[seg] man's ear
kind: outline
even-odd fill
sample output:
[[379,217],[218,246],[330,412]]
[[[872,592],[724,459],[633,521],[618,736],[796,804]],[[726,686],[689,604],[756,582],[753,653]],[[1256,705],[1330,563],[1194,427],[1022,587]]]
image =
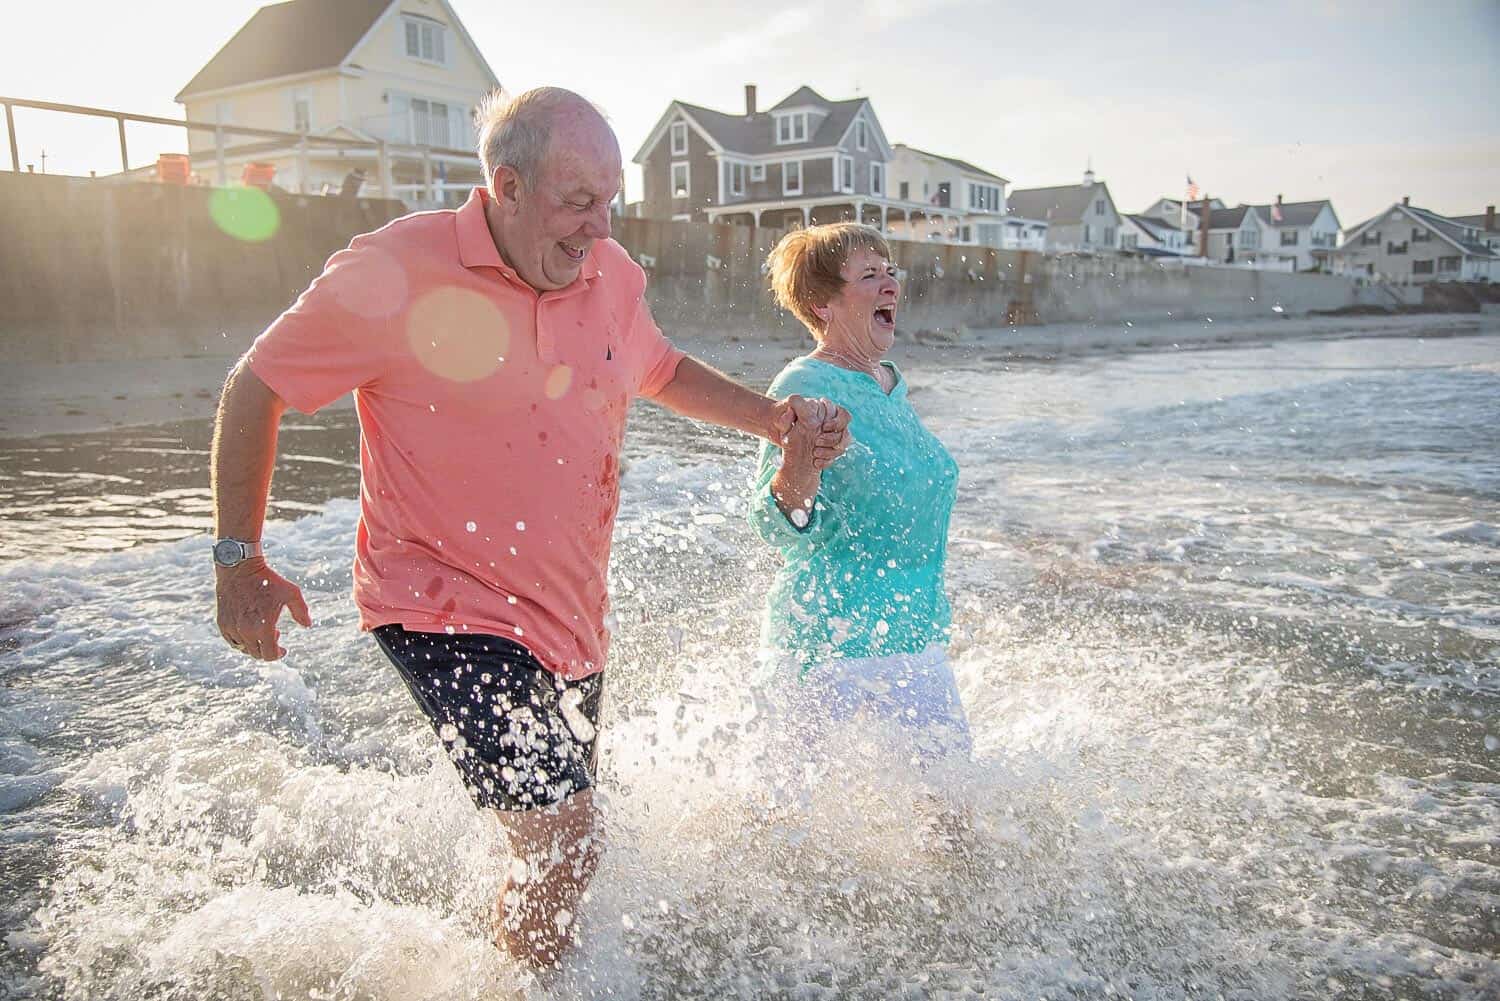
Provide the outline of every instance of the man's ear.
[[524,193],[524,183],[519,174],[510,166],[500,165],[494,171],[491,179],[490,192],[495,203],[504,210],[513,211],[517,208]]

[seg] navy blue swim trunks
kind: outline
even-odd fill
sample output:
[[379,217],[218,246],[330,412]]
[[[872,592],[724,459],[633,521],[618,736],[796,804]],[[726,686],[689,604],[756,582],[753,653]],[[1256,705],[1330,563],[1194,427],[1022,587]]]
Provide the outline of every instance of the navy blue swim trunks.
[[550,806],[593,785],[597,760],[597,731],[602,688],[601,674],[571,682],[546,669],[526,648],[510,640],[490,635],[410,632],[395,624],[374,628],[374,637],[403,678],[461,774],[465,786],[479,807],[507,811],[524,811]]

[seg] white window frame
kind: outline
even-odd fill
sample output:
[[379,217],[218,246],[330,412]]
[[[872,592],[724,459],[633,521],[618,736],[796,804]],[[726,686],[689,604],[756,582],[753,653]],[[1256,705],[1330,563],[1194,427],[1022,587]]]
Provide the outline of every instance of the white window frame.
[[868,148],[868,128],[867,124],[863,118],[858,118],[855,123],[855,130],[856,148],[861,151],[866,151]]
[[[401,17],[400,50],[405,57],[430,65],[449,66],[448,53],[447,25],[435,19],[403,13]],[[428,48],[432,55],[422,55],[425,31],[427,35]],[[413,53],[410,48],[415,34],[417,52]]]
[[[724,168],[728,174],[728,182],[725,188],[727,194],[734,196],[744,196],[746,189],[746,165],[742,161],[724,160]],[[737,179],[739,183],[737,188],[734,183]]]
[[[438,148],[461,148],[466,144],[454,141],[453,132],[455,126],[462,127],[466,114],[465,109],[452,102],[415,94],[392,92],[390,98],[393,105],[405,109],[404,134],[405,140],[415,145],[425,145]],[[435,117],[431,110],[435,105],[445,108],[443,118],[446,124],[446,134],[435,134],[432,127]],[[428,128],[428,133],[425,141],[418,135],[418,111],[416,107],[419,103],[425,106]]]
[[799,143],[807,141],[807,120],[808,116],[806,112],[797,112],[777,116],[777,124],[776,145],[784,145]]
[[[691,175],[690,164],[686,161],[673,161],[671,165],[669,178],[670,182],[669,191],[669,197],[674,200],[680,198],[691,199]],[[680,167],[682,171],[683,181],[682,189],[684,194],[678,195],[677,173]]]
[[873,161],[870,164],[870,194],[886,197],[886,163]]
[[689,153],[688,127],[685,121],[677,121],[672,123],[669,130],[670,134],[670,156],[685,156]]
[[758,181],[763,182],[766,177],[766,165],[762,163],[751,164],[750,171],[750,180],[753,182]]
[[854,161],[852,157],[840,154],[835,159],[837,172],[836,179],[836,190],[846,193],[853,193],[855,189],[854,178]]
[[[802,160],[790,160],[783,163],[783,195],[799,195],[803,193]],[[797,181],[796,187],[792,187],[790,183],[790,172],[788,168],[796,167]]]

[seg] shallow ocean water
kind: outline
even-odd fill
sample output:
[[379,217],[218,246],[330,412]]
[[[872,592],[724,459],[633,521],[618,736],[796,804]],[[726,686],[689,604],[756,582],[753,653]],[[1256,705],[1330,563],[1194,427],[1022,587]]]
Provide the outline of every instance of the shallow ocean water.
[[[769,558],[742,517],[750,442],[694,429],[645,405],[632,416],[612,579],[618,625],[607,690],[601,768],[610,848],[580,916],[585,941],[562,976],[538,984],[499,958],[484,924],[506,858],[491,820],[475,812],[396,677],[358,626],[348,594],[355,511],[349,415],[302,421],[273,529],[276,565],[305,586],[316,628],[288,627],[286,660],[262,666],[232,656],[216,635],[203,539],[169,540],[202,524],[201,428],[189,426],[18,443],[5,461],[57,485],[6,494],[0,590],[1,995],[49,998],[755,998],[1485,998],[1500,988],[1500,336],[1323,341],[908,370],[914,402],[963,468],[950,550],[956,672],[977,743],[974,760],[922,773],[877,729],[850,726],[814,746],[784,729],[749,679]],[[120,551],[34,557],[83,517]],[[172,450],[129,472],[127,447]],[[87,476],[127,477],[104,495]]]

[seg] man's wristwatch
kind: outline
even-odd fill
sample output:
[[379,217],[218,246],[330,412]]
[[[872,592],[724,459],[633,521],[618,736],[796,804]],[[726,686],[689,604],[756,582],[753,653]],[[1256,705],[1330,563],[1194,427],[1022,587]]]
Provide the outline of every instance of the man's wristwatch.
[[212,548],[214,564],[220,567],[231,568],[250,558],[262,555],[262,545],[258,542],[248,542],[232,538],[222,538],[215,541]]

